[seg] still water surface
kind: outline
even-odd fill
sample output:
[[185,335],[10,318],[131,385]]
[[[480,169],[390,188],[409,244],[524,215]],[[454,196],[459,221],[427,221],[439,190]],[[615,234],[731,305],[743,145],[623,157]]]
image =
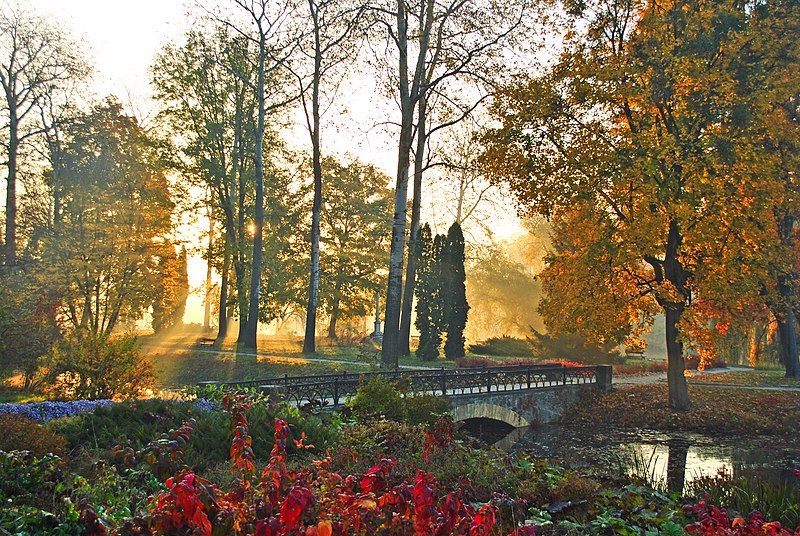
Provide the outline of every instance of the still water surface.
[[572,467],[604,467],[628,471],[646,464],[648,473],[678,492],[685,484],[701,476],[716,475],[721,469],[736,477],[767,480],[777,483],[797,483],[797,478],[791,471],[800,469],[800,444],[796,439],[759,436],[718,438],[696,433],[666,433],[649,430],[633,431],[611,430],[589,430],[562,425],[547,425],[530,429],[511,447],[511,451],[524,451],[536,456],[548,458],[557,463]]

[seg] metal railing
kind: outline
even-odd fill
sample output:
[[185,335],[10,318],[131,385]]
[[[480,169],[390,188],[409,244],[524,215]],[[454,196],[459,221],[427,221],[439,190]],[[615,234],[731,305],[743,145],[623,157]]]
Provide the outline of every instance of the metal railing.
[[286,376],[239,382],[201,382],[201,385],[214,385],[233,390],[249,388],[280,395],[291,403],[299,405],[311,402],[338,407],[346,397],[354,395],[359,387],[377,378],[399,383],[408,393],[447,396],[500,393],[566,385],[587,384],[610,384],[610,371],[603,366],[567,366],[547,364],[543,365],[528,364],[522,365],[478,368],[407,370],[333,374],[306,376]]

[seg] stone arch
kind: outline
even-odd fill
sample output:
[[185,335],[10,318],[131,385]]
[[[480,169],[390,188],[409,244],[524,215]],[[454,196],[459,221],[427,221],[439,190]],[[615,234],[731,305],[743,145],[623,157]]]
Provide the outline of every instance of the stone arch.
[[482,403],[471,403],[454,407],[450,413],[454,422],[464,421],[468,419],[483,418],[497,420],[508,424],[516,428],[527,427],[530,425],[529,421],[517,412],[502,406],[494,404]]

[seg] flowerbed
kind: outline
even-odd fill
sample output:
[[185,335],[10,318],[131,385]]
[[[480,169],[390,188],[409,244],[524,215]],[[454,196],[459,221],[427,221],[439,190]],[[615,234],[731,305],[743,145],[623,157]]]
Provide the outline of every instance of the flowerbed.
[[115,403],[111,400],[105,399],[99,400],[81,400],[58,402],[40,402],[19,404],[9,403],[0,403],[0,414],[9,414],[20,415],[31,419],[40,422],[90,413],[99,407],[104,407]]
[[[0,533],[120,535],[295,535],[376,534],[563,535],[568,534],[677,535],[686,533],[708,535],[800,535],[792,526],[800,519],[798,507],[786,516],[786,500],[797,503],[798,490],[768,494],[759,489],[745,500],[739,481],[714,480],[685,498],[648,486],[634,478],[585,469],[572,470],[551,466],[540,460],[473,447],[456,436],[450,419],[442,418],[427,425],[383,421],[327,423],[326,428],[340,428],[334,442],[312,426],[314,419],[298,418],[296,426],[275,417],[264,431],[264,403],[236,395],[224,400],[224,410],[210,407],[211,423],[224,428],[214,440],[204,429],[203,419],[190,420],[142,446],[119,445],[114,451],[94,451],[98,463],[67,465],[55,457],[0,453],[0,505]],[[114,411],[124,410],[135,427],[189,405],[149,401],[116,405]],[[230,457],[225,466],[202,468],[188,458],[193,448],[212,441]],[[592,412],[595,420],[609,408],[627,411],[600,396]],[[634,390],[636,403],[659,392]],[[761,411],[776,400],[749,400]],[[254,437],[265,431],[273,438],[267,443]],[[304,431],[330,443],[327,449]],[[730,489],[736,489],[736,502],[731,501]],[[271,451],[267,459],[260,462],[259,455]],[[113,411],[104,406],[98,413]]]

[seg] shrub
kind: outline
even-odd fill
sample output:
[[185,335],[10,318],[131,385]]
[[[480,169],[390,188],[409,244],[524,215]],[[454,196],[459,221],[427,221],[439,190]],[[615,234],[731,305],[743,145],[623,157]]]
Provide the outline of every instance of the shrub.
[[503,364],[493,360],[483,357],[462,357],[454,359],[455,365],[459,368],[481,368],[485,367],[498,366]]
[[35,457],[41,457],[47,454],[53,454],[59,456],[65,456],[68,444],[64,437],[49,430],[32,420],[21,416],[5,414],[0,416],[0,451],[30,451]]
[[532,329],[533,338],[528,339],[533,349],[533,356],[538,359],[543,360],[572,361],[584,364],[623,364],[626,358],[618,351],[617,346],[613,341],[603,345],[593,344],[580,334],[562,334],[555,336],[541,333]]
[[131,398],[141,396],[151,387],[154,380],[153,364],[139,354],[137,339],[133,336],[125,335],[116,337],[79,330],[64,339],[54,346],[52,353],[50,376],[51,390],[58,397],[88,399]]
[[[64,435],[72,447],[86,447],[109,451],[116,445],[125,445],[135,450],[141,449],[153,439],[180,427],[185,421],[194,420],[192,439],[185,447],[185,458],[188,464],[199,470],[221,463],[228,459],[228,417],[215,405],[209,406],[208,402],[151,399],[125,402],[99,408],[93,413],[50,422],[46,425],[54,431]],[[289,422],[298,435],[305,433],[311,443],[322,450],[336,438],[336,431],[324,426],[319,417],[302,415],[295,410],[280,405],[272,406],[260,402],[253,405],[248,414],[251,425],[253,448],[257,453],[266,454],[272,449],[272,429],[275,417],[280,416]],[[294,447],[290,445],[290,451],[294,453]]]
[[358,388],[356,395],[347,402],[354,416],[359,419],[363,420],[383,417],[395,420],[402,420],[406,417],[405,408],[400,392],[389,382],[383,378],[376,378]]
[[529,341],[524,339],[507,336],[490,338],[481,343],[474,344],[469,347],[470,352],[477,354],[484,355],[519,357],[533,357],[533,350]]
[[449,412],[452,408],[450,401],[446,398],[429,394],[422,394],[407,397],[403,400],[405,407],[406,418],[409,423],[414,424],[429,424],[434,422],[439,416]]
[[687,496],[704,497],[706,503],[723,505],[743,515],[755,511],[761,513],[765,518],[781,522],[786,527],[800,527],[800,471],[794,471],[795,476],[781,483],[774,483],[756,478],[734,478],[733,474],[723,468],[714,476],[701,476],[691,481],[687,486]]

